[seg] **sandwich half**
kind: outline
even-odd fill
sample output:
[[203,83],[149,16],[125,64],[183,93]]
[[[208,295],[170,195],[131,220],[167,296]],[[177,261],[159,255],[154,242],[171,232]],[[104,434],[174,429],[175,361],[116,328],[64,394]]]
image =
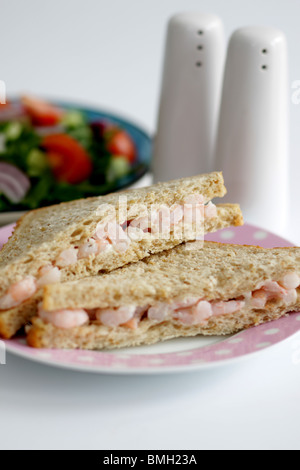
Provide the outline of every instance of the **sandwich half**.
[[151,187],[127,191],[120,193],[70,202],[29,212],[19,222],[12,236],[0,253],[0,335],[7,338],[13,336],[32,316],[41,297],[41,289],[45,284],[58,283],[110,271],[175,246],[226,226],[242,224],[242,215],[238,205],[222,205],[216,206],[210,202],[212,198],[225,196],[226,191],[221,173],[211,173],[181,180],[158,184]]
[[178,337],[201,335],[228,335],[253,326],[276,319],[292,311],[300,310],[300,248],[287,248],[265,249],[259,247],[233,245],[204,242],[202,249],[196,241],[153,256],[100,277],[96,276],[78,281],[44,287],[43,301],[39,306],[38,314],[27,329],[28,333],[27,340],[30,346],[41,348],[53,348],[108,349],[149,344]]

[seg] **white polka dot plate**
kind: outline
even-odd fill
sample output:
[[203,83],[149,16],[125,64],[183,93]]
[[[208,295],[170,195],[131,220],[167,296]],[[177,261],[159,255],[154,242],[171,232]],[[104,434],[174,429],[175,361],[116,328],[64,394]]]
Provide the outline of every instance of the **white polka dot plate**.
[[[275,345],[289,338],[300,330],[300,313],[294,313],[276,321],[246,330],[230,337],[205,337],[181,338],[160,343],[155,345],[111,351],[51,350],[36,349],[28,347],[23,337],[17,337],[11,340],[0,341],[0,348],[5,348],[6,351],[43,364],[81,371],[116,374],[144,374],[178,372],[200,369],[204,369],[222,365],[249,357]],[[241,227],[226,229],[206,237],[210,240],[226,243],[259,245],[265,247],[276,247],[293,246],[289,242],[271,233],[247,224]],[[12,226],[0,228],[0,245],[6,241],[12,230]]]

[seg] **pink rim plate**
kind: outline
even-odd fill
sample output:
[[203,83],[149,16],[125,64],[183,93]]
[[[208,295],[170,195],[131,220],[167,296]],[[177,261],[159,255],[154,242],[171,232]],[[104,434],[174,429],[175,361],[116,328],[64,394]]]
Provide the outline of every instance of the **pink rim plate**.
[[[187,339],[173,340],[147,347],[135,348],[110,352],[73,350],[41,350],[27,347],[24,337],[17,337],[11,340],[3,341],[6,351],[43,364],[77,370],[102,373],[125,374],[139,374],[177,372],[208,368],[223,365],[256,354],[289,338],[300,330],[300,313],[294,313],[276,321],[253,328],[223,339],[198,337]],[[254,226],[246,224],[242,227],[226,229],[205,237],[208,240],[226,243],[258,245],[268,248],[294,246],[290,243],[278,236]],[[13,225],[0,229],[0,247],[6,242],[12,231]]]

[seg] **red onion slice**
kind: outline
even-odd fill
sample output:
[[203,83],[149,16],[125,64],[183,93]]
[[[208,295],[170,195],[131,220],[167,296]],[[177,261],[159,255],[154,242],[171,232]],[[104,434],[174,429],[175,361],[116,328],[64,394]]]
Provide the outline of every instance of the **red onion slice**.
[[31,186],[29,178],[20,170],[16,167],[10,164],[4,162],[0,162],[0,190],[7,198],[7,199],[13,203],[19,203],[24,197],[27,193]]

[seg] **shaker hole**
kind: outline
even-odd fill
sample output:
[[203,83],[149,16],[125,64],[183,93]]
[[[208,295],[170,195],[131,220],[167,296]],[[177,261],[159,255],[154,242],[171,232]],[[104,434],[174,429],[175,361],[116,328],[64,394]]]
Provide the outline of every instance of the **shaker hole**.
[[202,66],[202,62],[198,61],[197,63],[196,61],[196,65],[197,67],[201,67]]
[[198,45],[197,48],[199,50],[203,50],[203,45]]
[[267,65],[262,65],[261,69],[262,67],[262,70],[266,70],[268,68]]
[[203,30],[199,30],[198,33],[199,35],[203,35],[204,33],[204,31]]
[[262,53],[265,54],[267,54],[268,50],[266,49],[262,49]]

